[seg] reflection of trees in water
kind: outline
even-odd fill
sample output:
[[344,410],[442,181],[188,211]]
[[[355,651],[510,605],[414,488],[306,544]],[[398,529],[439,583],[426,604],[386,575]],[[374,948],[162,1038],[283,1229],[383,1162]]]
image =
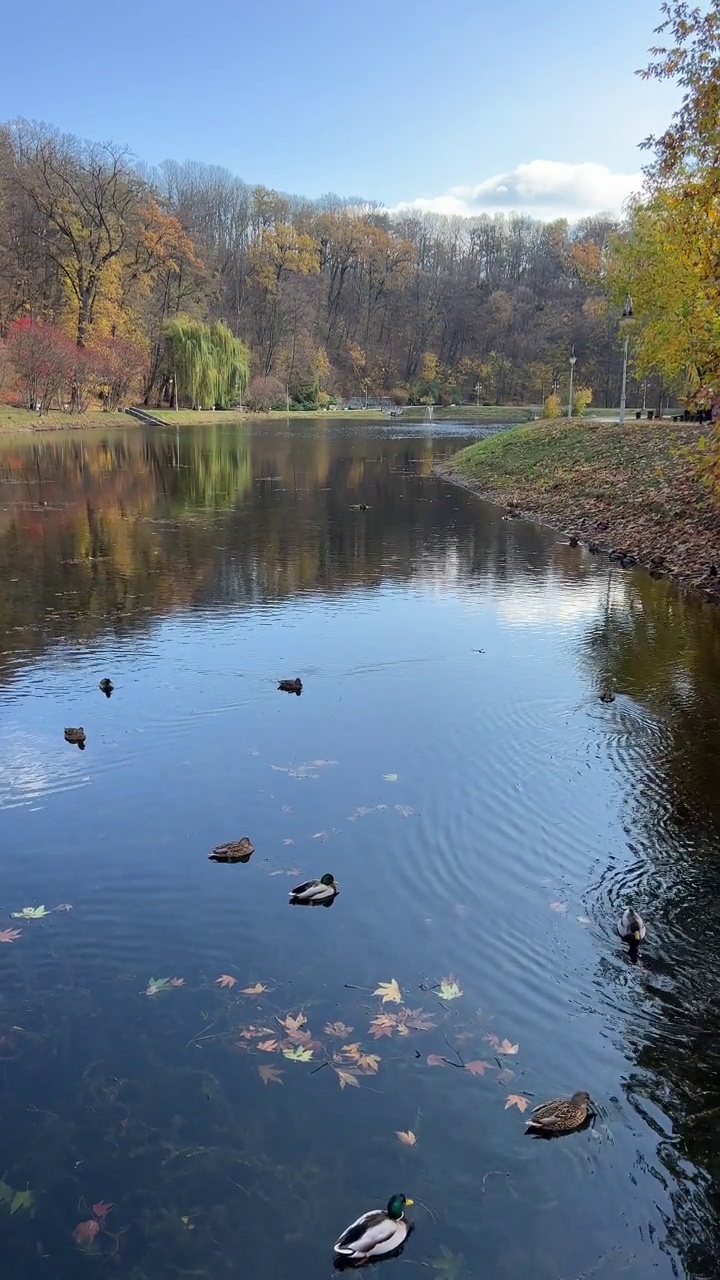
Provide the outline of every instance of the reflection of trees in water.
[[[431,571],[442,577],[451,560],[456,573],[511,581],[554,563],[552,540],[529,526],[511,525],[461,490],[451,490],[431,476],[435,450],[455,446],[423,437],[409,442],[359,434],[337,435],[326,429],[231,429],[221,426],[155,434],[135,430],[101,439],[41,440],[0,454],[0,623],[5,649],[41,650],[55,639],[88,639],[110,629],[120,636],[177,607],[316,591],[340,591]],[[575,576],[575,569],[557,557],[556,571]],[[361,501],[369,506],[365,513],[353,508]]]
[[[651,930],[638,975],[641,990],[632,997],[642,1003],[636,1018],[628,1009],[627,1046],[639,1069],[627,1081],[628,1098],[658,1134],[659,1179],[666,1184],[676,1212],[667,1225],[667,1244],[678,1251],[689,1277],[715,1277],[720,1246],[720,1025],[717,994],[720,983],[720,632],[717,617],[667,586],[638,575],[631,579],[615,574],[622,587],[610,592],[606,617],[594,623],[586,635],[586,662],[652,714],[651,723],[643,723],[642,713],[626,724],[622,708],[613,711],[628,739],[627,750],[636,752],[626,824],[636,862],[627,874],[638,905],[646,903]],[[659,1121],[658,1111],[669,1118],[672,1129]]]

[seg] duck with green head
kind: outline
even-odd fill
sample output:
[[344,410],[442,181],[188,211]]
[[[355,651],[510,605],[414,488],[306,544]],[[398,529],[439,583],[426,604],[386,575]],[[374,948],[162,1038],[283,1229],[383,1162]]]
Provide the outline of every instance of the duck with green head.
[[343,1232],[335,1243],[334,1250],[337,1259],[344,1261],[348,1264],[363,1265],[370,1261],[387,1257],[401,1248],[413,1227],[406,1217],[403,1211],[414,1203],[404,1195],[396,1193],[391,1197],[385,1210],[374,1210],[364,1213]]
[[312,879],[297,886],[289,893],[290,904],[321,905],[329,905],[335,898],[339,891],[339,887],[332,873],[326,873],[319,879]]

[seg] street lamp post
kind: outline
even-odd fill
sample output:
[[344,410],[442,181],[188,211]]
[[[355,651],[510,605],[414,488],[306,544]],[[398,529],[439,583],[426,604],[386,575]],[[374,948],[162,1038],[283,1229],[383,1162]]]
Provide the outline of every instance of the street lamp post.
[[574,353],[574,345],[569,359],[570,369],[569,395],[567,418],[572,419],[573,399],[573,386],[574,368],[577,358]]
[[620,404],[618,421],[618,425],[624,425],[625,418],[628,352],[629,344],[629,326],[633,318],[633,308],[631,296],[627,295],[620,323],[625,329],[625,335],[623,347],[623,363]]

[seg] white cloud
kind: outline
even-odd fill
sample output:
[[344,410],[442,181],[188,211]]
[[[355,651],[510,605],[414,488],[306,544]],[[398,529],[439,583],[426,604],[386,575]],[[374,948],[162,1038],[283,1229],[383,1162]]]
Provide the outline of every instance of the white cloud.
[[593,214],[604,212],[619,214],[627,198],[642,187],[641,173],[625,174],[613,173],[603,165],[589,162],[577,164],[539,159],[518,166],[513,170],[490,177],[474,185],[453,187],[444,195],[418,198],[398,205],[398,211],[417,210],[466,217],[483,213],[522,212],[546,221],[563,216],[572,221]]

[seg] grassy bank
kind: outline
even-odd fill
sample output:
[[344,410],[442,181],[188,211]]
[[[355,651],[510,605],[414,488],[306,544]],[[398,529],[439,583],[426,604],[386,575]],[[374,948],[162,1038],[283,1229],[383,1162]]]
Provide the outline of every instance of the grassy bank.
[[75,430],[101,427],[107,429],[121,426],[126,428],[132,424],[132,420],[122,412],[89,411],[81,415],[52,411],[40,417],[37,412],[10,406],[0,405],[0,434],[7,435],[47,431]]
[[[516,514],[522,513],[596,544],[603,550],[620,549],[648,565],[652,557],[663,556],[663,571],[685,583],[696,582],[720,555],[720,515],[698,478],[695,448],[704,429],[694,424],[630,421],[623,424],[561,419],[531,423],[485,439],[456,454],[443,468],[443,473]],[[709,595],[714,595],[714,580],[708,580]]]

